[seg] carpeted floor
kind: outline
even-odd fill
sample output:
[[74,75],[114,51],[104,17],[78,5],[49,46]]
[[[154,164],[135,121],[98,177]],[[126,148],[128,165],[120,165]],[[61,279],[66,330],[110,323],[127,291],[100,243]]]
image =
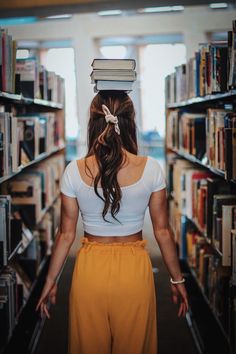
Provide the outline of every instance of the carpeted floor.
[[[155,270],[154,274],[156,287],[157,303],[158,335],[158,354],[182,354],[183,352],[187,354],[198,354],[191,334],[185,318],[179,318],[177,315],[178,311],[178,307],[171,302],[169,276],[161,255],[159,248],[153,235],[149,214],[147,213],[145,220],[144,233],[144,238],[148,240],[148,248],[152,261],[153,267]],[[79,246],[79,236],[71,249],[60,279],[57,300],[57,304],[50,309],[51,319],[46,319],[42,332],[39,338],[37,346],[34,354],[49,354],[53,353],[62,354],[67,354],[67,334],[68,326],[67,319],[68,297],[76,251]],[[81,234],[81,224],[77,233]]]

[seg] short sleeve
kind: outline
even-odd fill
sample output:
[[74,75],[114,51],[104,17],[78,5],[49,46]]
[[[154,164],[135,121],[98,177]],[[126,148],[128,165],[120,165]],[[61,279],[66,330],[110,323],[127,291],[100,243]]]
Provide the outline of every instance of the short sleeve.
[[153,159],[153,179],[152,192],[155,192],[165,188],[166,186],[166,180],[162,169],[159,163],[156,159]]
[[60,183],[60,191],[67,196],[72,197],[76,197],[76,195],[75,190],[74,190],[72,181],[73,175],[72,170],[73,166],[72,162],[70,162],[65,169],[61,178]]

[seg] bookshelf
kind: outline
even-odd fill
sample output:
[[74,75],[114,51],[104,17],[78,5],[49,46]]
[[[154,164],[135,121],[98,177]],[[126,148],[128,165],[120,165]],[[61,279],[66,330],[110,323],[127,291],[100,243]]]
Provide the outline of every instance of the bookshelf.
[[[45,320],[40,317],[35,311],[36,301],[40,295],[50,259],[51,252],[59,222],[60,204],[60,198],[59,181],[65,167],[65,137],[64,80],[53,72],[49,72],[39,63],[37,58],[31,58],[21,61],[19,70],[16,56],[16,44],[5,30],[1,30],[0,35],[9,40],[1,42],[1,56],[7,51],[11,52],[10,62],[6,61],[0,67],[2,74],[0,82],[0,332],[0,354],[14,353],[17,347],[19,352],[31,353],[39,337]],[[30,81],[23,81],[21,73],[30,69]]]
[[167,108],[177,108],[186,107],[207,105],[212,106],[210,105],[215,104],[220,105],[235,102],[232,100],[235,100],[236,96],[236,90],[230,90],[230,91],[223,93],[214,94],[203,96],[205,97],[197,97],[191,98],[187,100],[176,103],[169,104],[168,103]]
[[[236,177],[235,172],[236,162],[235,147],[236,127],[235,120],[236,96],[235,57],[231,55],[233,48],[231,39],[236,42],[236,21],[233,21],[233,30],[229,37],[228,42],[222,45],[210,44],[201,44],[195,54],[187,63],[177,67],[175,73],[170,74],[166,79],[166,139],[165,143],[166,161],[166,170],[169,207],[170,223],[175,235],[176,245],[182,270],[187,276],[186,286],[189,296],[190,310],[186,319],[200,353],[207,354],[215,353],[232,354],[236,352],[236,310],[235,306],[236,300],[235,265],[236,250],[233,245],[233,231],[236,227]],[[211,55],[217,52],[218,56]]]

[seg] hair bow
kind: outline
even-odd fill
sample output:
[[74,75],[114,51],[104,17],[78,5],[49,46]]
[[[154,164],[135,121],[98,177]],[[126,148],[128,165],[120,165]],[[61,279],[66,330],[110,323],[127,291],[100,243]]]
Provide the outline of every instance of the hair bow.
[[102,109],[105,115],[105,119],[107,123],[111,123],[115,125],[115,132],[119,135],[120,135],[120,131],[118,123],[118,119],[117,116],[112,115],[110,111],[107,106],[103,104],[102,107]]

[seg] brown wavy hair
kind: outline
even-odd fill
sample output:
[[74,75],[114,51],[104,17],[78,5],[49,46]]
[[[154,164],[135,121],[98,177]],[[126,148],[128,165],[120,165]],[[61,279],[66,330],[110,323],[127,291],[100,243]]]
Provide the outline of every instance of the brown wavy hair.
[[[100,91],[93,99],[90,106],[90,117],[88,125],[88,152],[86,158],[94,154],[98,167],[98,173],[94,179],[94,190],[97,196],[104,201],[104,206],[102,214],[104,221],[107,213],[110,207],[112,217],[118,221],[115,215],[120,211],[120,201],[122,196],[122,192],[117,180],[117,174],[126,161],[122,149],[124,149],[131,153],[137,155],[138,151],[135,117],[135,112],[132,100],[124,91],[111,91]],[[120,136],[115,131],[114,124],[106,122],[104,113],[102,109],[103,103],[107,106],[112,114],[117,117],[120,130]],[[100,180],[103,196],[98,193],[98,184]],[[85,166],[90,172],[90,176],[93,177],[85,158]]]

